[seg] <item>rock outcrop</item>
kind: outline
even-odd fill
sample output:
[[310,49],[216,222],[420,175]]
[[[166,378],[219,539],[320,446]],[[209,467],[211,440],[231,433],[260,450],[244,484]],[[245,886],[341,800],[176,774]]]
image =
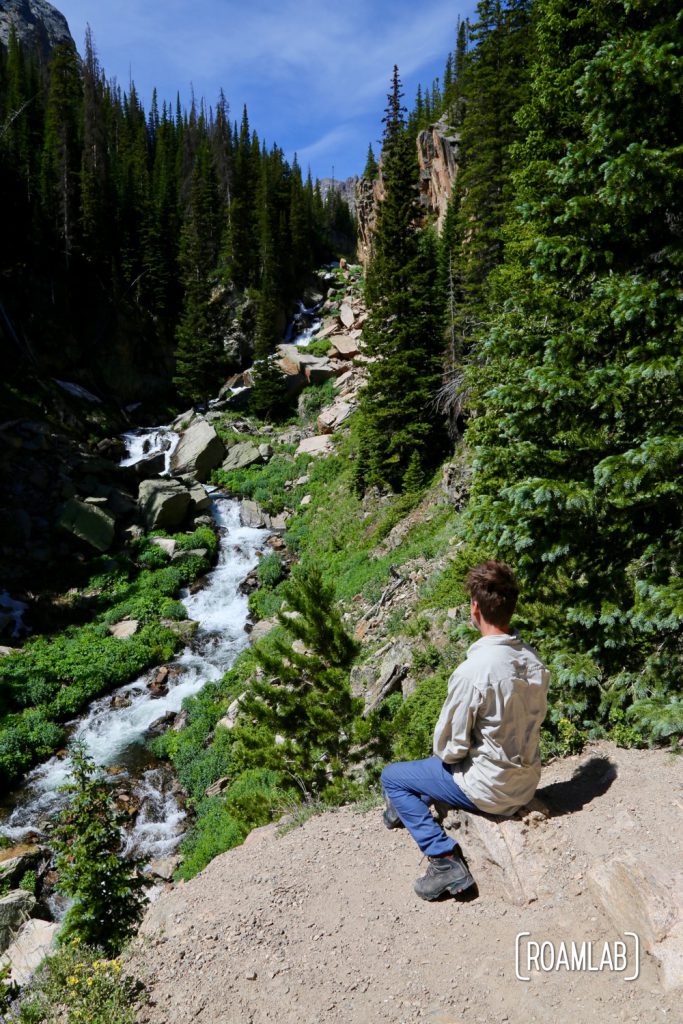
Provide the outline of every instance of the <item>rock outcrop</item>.
[[179,482],[175,480],[156,479],[143,481],[140,485],[138,496],[138,504],[145,521],[147,530],[161,529],[172,531],[180,527],[188,514],[191,502],[190,492]]
[[66,503],[58,522],[59,528],[71,534],[99,552],[107,551],[113,543],[115,528],[115,522],[114,517],[98,504],[94,502],[82,501],[76,498],[71,498]]
[[54,946],[57,933],[60,928],[59,924],[39,919],[31,919],[24,922],[17,932],[13,940],[0,960],[0,970],[6,967],[10,968],[9,980],[13,984],[21,987],[27,984],[36,969],[44,958],[49,955]]
[[23,47],[30,49],[37,48],[43,59],[47,59],[58,44],[66,43],[75,46],[67,21],[63,14],[45,0],[4,0],[0,6],[0,45],[7,47],[12,27],[16,33],[18,40]]
[[[442,229],[448,203],[457,172],[459,136],[456,130],[448,124],[448,120],[442,117],[439,121],[420,132],[416,141],[419,169],[419,191],[420,205],[425,217],[436,215],[438,232]],[[358,235],[358,257],[366,269],[371,256],[372,240],[376,225],[377,210],[385,195],[381,161],[378,176],[373,182],[361,177],[357,186],[356,200]]]
[[200,482],[206,481],[212,471],[220,465],[225,453],[225,448],[213,427],[203,419],[197,419],[182,434],[178,445],[171,458],[171,470],[177,476],[190,475]]
[[419,183],[421,205],[427,214],[437,213],[437,232],[442,229],[458,166],[459,134],[442,118],[435,124],[419,133],[417,142],[418,158],[420,172]]

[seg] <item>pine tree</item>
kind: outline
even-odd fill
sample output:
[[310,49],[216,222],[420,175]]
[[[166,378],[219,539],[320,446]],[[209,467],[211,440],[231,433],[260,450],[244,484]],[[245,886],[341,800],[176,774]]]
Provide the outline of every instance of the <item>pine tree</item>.
[[[242,701],[246,717],[267,728],[272,735],[282,737],[277,751],[282,770],[296,781],[306,795],[320,796],[333,782],[343,779],[348,770],[354,736],[354,720],[362,711],[363,701],[351,695],[348,672],[358,647],[345,631],[332,586],[324,583],[319,569],[301,570],[286,588],[286,608],[278,613],[278,619],[288,633],[267,648],[256,648],[257,658],[265,677],[252,683],[252,690]],[[292,637],[303,645],[303,651],[292,645]]]
[[72,800],[62,814],[53,835],[53,845],[57,854],[58,889],[73,900],[60,929],[60,942],[75,938],[91,946],[101,946],[109,956],[118,953],[125,942],[133,935],[142,916],[146,897],[143,892],[145,881],[141,873],[142,861],[122,858],[122,815],[117,813],[113,798],[102,773],[88,756],[83,745],[71,749],[72,779],[63,787]]
[[371,311],[365,333],[369,352],[380,358],[369,366],[367,385],[362,392],[360,446],[355,468],[358,487],[379,484],[401,489],[404,477],[415,456],[424,469],[436,463],[444,447],[444,430],[432,406],[441,378],[441,342],[440,308],[436,287],[436,246],[431,232],[418,232],[416,192],[417,163],[415,141],[406,131],[400,80],[396,66],[385,114],[382,159],[385,197],[379,208],[366,290]]

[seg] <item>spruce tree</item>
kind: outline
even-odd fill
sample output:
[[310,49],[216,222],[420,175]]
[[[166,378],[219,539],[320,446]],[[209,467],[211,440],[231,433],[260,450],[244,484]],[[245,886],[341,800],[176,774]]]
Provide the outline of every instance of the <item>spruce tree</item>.
[[135,932],[143,913],[146,898],[143,891],[145,882],[140,872],[142,861],[122,858],[122,832],[123,816],[117,812],[112,795],[102,772],[88,756],[83,745],[75,745],[71,750],[72,778],[64,788],[71,800],[61,815],[53,834],[59,890],[73,900],[65,916],[59,936],[61,942],[74,938],[92,946],[101,946],[108,955],[115,955]]
[[203,142],[198,152],[193,176],[188,213],[181,232],[180,263],[185,289],[184,307],[177,330],[176,371],[174,383],[183,396],[197,402],[208,400],[220,384],[225,371],[225,358],[220,333],[216,328],[212,309],[211,296],[220,247],[220,227],[216,180],[207,144]]
[[373,151],[372,144],[369,144],[365,167],[362,176],[363,177],[370,181],[374,181],[378,175],[379,168]]
[[371,313],[364,333],[369,352],[379,359],[369,365],[367,382],[361,397],[360,448],[356,462],[356,480],[359,487],[378,484],[401,490],[404,477],[415,456],[424,470],[435,464],[444,448],[445,432],[433,404],[441,379],[441,332],[440,307],[436,286],[436,248],[432,233],[418,231],[416,191],[417,165],[415,139],[406,132],[400,80],[396,66],[384,119],[382,162],[385,197],[379,208],[366,289]]
[[537,11],[539,48],[532,97],[520,116],[528,137],[517,153],[520,220],[510,236],[508,263],[495,275],[496,314],[489,317],[470,378],[477,414],[468,437],[476,455],[470,526],[477,539],[515,564],[537,603],[534,614],[545,635],[545,651],[555,670],[554,720],[564,716],[578,723],[620,723],[625,710],[635,729],[650,740],[683,732],[679,682],[683,648],[683,610],[679,569],[683,547],[681,458],[683,447],[680,281],[683,263],[680,173],[682,70],[678,3],[664,1],[653,4],[577,5],[564,0],[540,0]]

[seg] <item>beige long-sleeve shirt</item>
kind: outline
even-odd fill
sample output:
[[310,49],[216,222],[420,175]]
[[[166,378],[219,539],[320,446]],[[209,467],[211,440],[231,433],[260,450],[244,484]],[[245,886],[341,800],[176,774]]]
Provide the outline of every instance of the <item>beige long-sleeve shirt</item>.
[[456,763],[452,779],[481,811],[509,816],[532,798],[540,779],[541,765],[539,745],[541,724],[545,718],[549,673],[534,650],[513,633],[509,635],[494,634],[480,638],[468,650],[466,659],[453,673],[449,680],[447,697],[434,730],[433,752],[445,762]]

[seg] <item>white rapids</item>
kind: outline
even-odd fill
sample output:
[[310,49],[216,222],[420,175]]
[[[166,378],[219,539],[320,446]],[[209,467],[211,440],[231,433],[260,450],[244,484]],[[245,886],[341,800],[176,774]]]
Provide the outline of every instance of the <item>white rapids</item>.
[[169,427],[164,427],[144,428],[125,433],[123,437],[128,450],[127,455],[121,460],[120,465],[124,467],[133,465],[142,459],[156,453],[164,452],[166,459],[164,472],[169,474],[171,457],[179,442],[180,436]]
[[[219,680],[249,641],[245,628],[248,617],[247,597],[239,592],[238,585],[255,565],[268,532],[241,526],[239,502],[214,495],[211,511],[219,531],[219,555],[216,567],[207,575],[205,585],[194,594],[184,593],[180,596],[190,618],[200,624],[193,641],[170,664],[167,695],[155,699],[146,685],[155,676],[155,669],[96,701],[74,726],[72,738],[83,740],[92,758],[101,766],[121,769],[115,777],[140,802],[140,809],[126,839],[126,851],[148,860],[169,854],[176,846],[183,831],[184,813],[176,800],[171,773],[163,767],[149,767],[150,760],[144,751],[149,726],[169,712],[180,712],[183,699],[197,693],[207,682]],[[19,803],[0,825],[0,832],[16,843],[33,831],[43,835],[66,800],[59,788],[69,776],[69,759],[55,757],[31,771],[18,795]],[[113,699],[118,697],[125,706],[113,707]]]

